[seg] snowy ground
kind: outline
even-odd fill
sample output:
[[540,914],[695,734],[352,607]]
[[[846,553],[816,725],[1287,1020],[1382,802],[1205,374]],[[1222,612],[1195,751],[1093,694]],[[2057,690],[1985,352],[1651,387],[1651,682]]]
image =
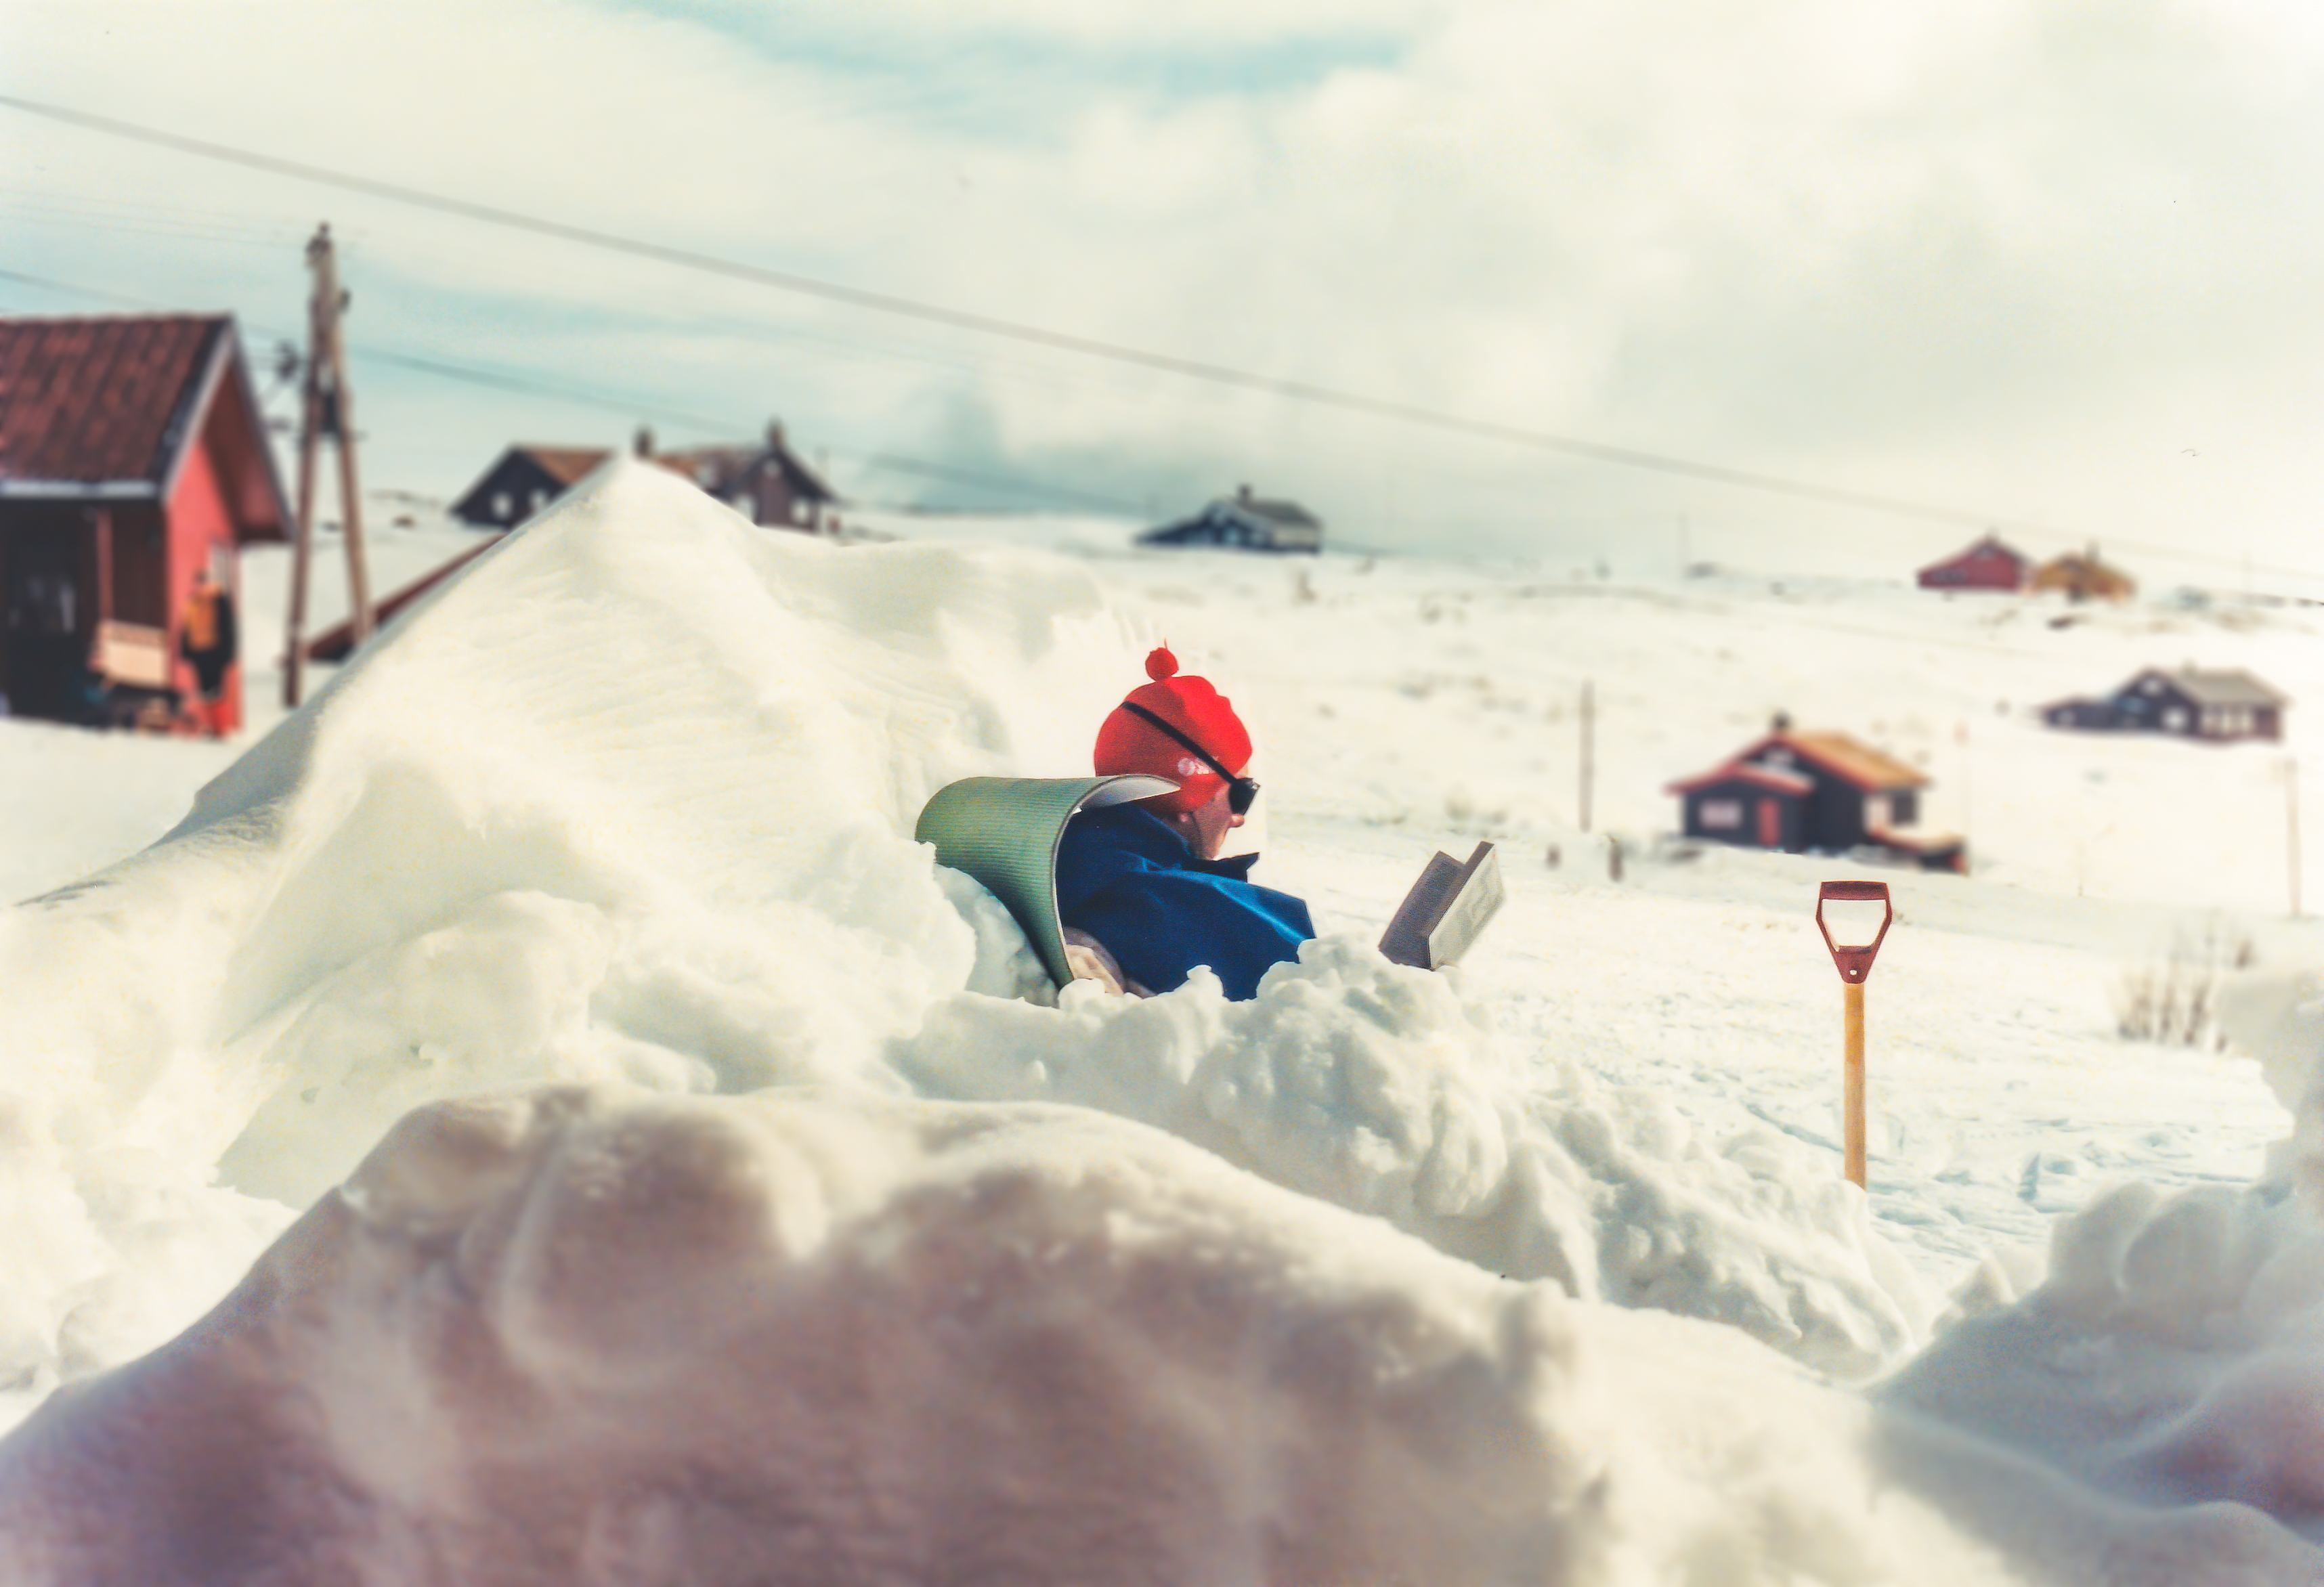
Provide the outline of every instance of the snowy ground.
[[[316,1521],[300,1484],[344,1481],[396,1517],[393,1547],[621,1580],[625,1561],[677,1559],[699,1512],[595,1517],[551,1563],[575,1498],[524,1516],[528,1538],[469,1539],[447,1518],[500,1490],[482,1476],[419,1481],[411,1451],[460,1447],[505,1466],[578,1427],[640,1423],[715,1389],[678,1366],[609,1364],[649,1337],[691,1338],[702,1292],[736,1314],[702,1353],[771,1396],[814,1394],[828,1361],[771,1377],[751,1356],[753,1320],[842,1315],[829,1264],[788,1299],[736,1291],[772,1211],[779,1258],[852,1263],[974,1241],[981,1224],[880,1232],[907,1207],[1011,1196],[1077,1275],[1030,1338],[1127,1330],[1144,1342],[1101,1373],[1178,1386],[947,1401],[941,1372],[918,1392],[968,1418],[1024,1417],[1063,1448],[1208,1427],[1179,1451],[1185,1490],[1258,1482],[1230,1521],[1183,1493],[1149,1503],[1065,1466],[997,1472],[1079,1504],[1185,1564],[1176,1579],[2310,1581],[2323,1484],[2295,1413],[2255,1434],[2237,1408],[2304,1382],[2323,1236],[2296,1195],[2304,1147],[2264,1157],[2291,1130],[2316,1045],[2283,977],[2323,958],[2316,927],[2287,918],[2287,762],[2324,729],[2296,707],[2282,747],[2220,749],[2051,734],[2026,709],[2154,664],[2248,665],[2296,698],[2324,698],[2314,610],[2236,603],[2094,610],[1888,587],[1709,578],[1614,587],[1569,569],[1131,551],[1119,525],[870,519],[900,543],[838,551],[770,539],[634,472],[485,560],[208,795],[175,842],[0,930],[0,1036],[12,1066],[0,1181],[0,1371],[17,1382],[12,1416],[194,1321],[300,1208],[308,1214],[239,1300],[101,1391],[60,1399],[0,1449],[0,1538],[33,1578],[76,1579],[55,1517],[150,1510],[193,1455],[123,1429],[167,1425],[222,1397],[271,1427],[292,1390],[407,1355],[420,1400],[548,1392],[586,1408],[410,1414],[333,1398],[323,1426],[277,1430],[296,1456],[242,1455],[312,1560],[362,1555],[382,1524]],[[977,770],[1068,774],[1147,644],[1165,637],[1252,723],[1266,793],[1248,835],[1332,938],[1253,1005],[1195,987],[1151,1005],[1080,995],[1058,1010],[985,995],[1023,972],[1003,922],[933,881],[903,832],[928,787]],[[1871,1195],[1837,1183],[1839,985],[1809,918],[1817,881],[1861,864],[1657,844],[1672,780],[1706,768],[1786,711],[1928,766],[1930,825],[1967,832],[1969,879],[1890,872],[1902,912],[1871,983]],[[0,724],[0,885],[29,898],[157,838],[251,740],[220,747]],[[2111,1001],[2125,973],[2163,963],[2174,939],[2248,939],[2261,966],[2242,1053],[2123,1040]],[[1344,1342],[1343,1372],[1420,1352],[1469,1387],[1409,1406],[1320,1389],[1296,1353],[1256,1358],[1203,1343],[1200,1329],[1093,1278],[1129,1261],[1268,1330],[1322,1330]],[[1472,962],[1434,979],[1365,954],[1405,883],[1433,848],[1502,844],[1511,897]],[[730,1163],[709,1224],[649,1207],[651,1238],[586,1218],[568,1294],[541,1291],[580,1152]],[[586,1102],[508,1103],[486,1125],[420,1114],[364,1172],[372,1189],[329,1193],[407,1110],[445,1096],[549,1083],[769,1095],[749,1116]],[[837,1548],[904,1546],[798,1488],[796,1448],[721,1444],[724,1481],[805,1508]],[[895,1316],[882,1350],[1024,1348],[885,1269]],[[450,1360],[443,1295],[475,1296],[507,1358],[486,1379]],[[585,1494],[617,1467],[651,1487],[650,1436],[606,1440],[542,1481]],[[374,549],[387,589],[468,542],[451,531],[388,531]],[[1105,1573],[1031,1513],[1014,1557],[1025,1577]],[[1351,1440],[1382,1470],[1463,1473],[1409,1490],[1318,1472],[1315,1441]],[[279,633],[280,558],[245,568],[245,624],[261,656]],[[1595,835],[1578,831],[1578,699],[1597,697]],[[1525,1431],[1451,1444],[1414,1432],[1416,1405]],[[898,1475],[895,1516],[971,1502],[933,1474]],[[670,1288],[611,1334],[578,1322],[608,1296]],[[892,1455],[927,1429],[891,1407],[856,1406]],[[233,1364],[236,1330],[279,1313],[266,1361]],[[123,1544],[124,1578],[168,1551],[165,1526]],[[1342,1249],[1329,1283],[1291,1252]],[[1237,1555],[1255,1536],[1293,1539],[1281,1559]]]

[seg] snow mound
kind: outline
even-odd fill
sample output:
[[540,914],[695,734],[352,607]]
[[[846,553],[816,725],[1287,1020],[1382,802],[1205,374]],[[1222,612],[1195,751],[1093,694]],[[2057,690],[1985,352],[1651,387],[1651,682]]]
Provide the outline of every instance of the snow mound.
[[918,1033],[892,1046],[890,1063],[925,1095],[1069,1102],[1157,1124],[1276,1183],[1389,1221],[1443,1249],[1510,1278],[1553,1279],[1581,1298],[1655,1306],[1729,1323],[1790,1355],[1842,1375],[1867,1375],[1904,1351],[1921,1323],[1913,1277],[1871,1225],[1866,1202],[1803,1147],[1768,1130],[1706,1141],[1660,1099],[1646,1093],[1602,1093],[1578,1073],[1515,1047],[1458,994],[1458,974],[1400,967],[1358,942],[1327,937],[1304,946],[1299,962],[1270,970],[1253,1001],[1231,1003],[1206,973],[1173,996],[1140,1003],[1080,984],[1065,990],[1061,1013],[969,994],[937,1004]]
[[[2167,1195],[2139,1183],[2118,1186],[2056,1225],[2048,1268],[2021,1298],[2005,1276],[1989,1272],[1972,1312],[1883,1389],[1885,1403],[2016,1450],[2125,1500],[2154,1507],[2232,1507],[2265,1515],[2311,1538],[2324,1525],[2324,975],[2253,974],[2228,987],[2221,1022],[2236,1046],[2260,1058],[2270,1084],[2296,1122],[2255,1185],[2194,1188]],[[2317,1574],[2249,1579],[2311,1581]]]
[[[2013,1580],[1988,1547],[1868,1465],[1870,1413],[1727,1329],[1569,1303],[1554,1285],[1504,1282],[1379,1224],[1267,1185],[1162,1133],[1076,1108],[936,1103],[800,1088],[726,1099],[554,1088],[429,1105],[402,1121],[340,1190],[326,1194],[211,1315],[161,1352],[53,1400],[0,1447],[0,1573],[14,1582],[248,1581],[1531,1582],[1839,1580],[1936,1583]],[[2126,1531],[2068,1500],[2044,1521],[2084,1524],[2076,1547],[2122,1544]]]
[[678,1094],[808,1084],[1077,1103],[1159,1123],[1291,1187],[1384,1216],[1476,1262],[1591,1294],[1724,1318],[1808,1361],[1857,1373],[1892,1359],[1912,1340],[1916,1307],[1854,1200],[1771,1145],[1699,1142],[1632,1103],[1570,1091],[1550,1055],[1507,1053],[1443,979],[1394,969],[1357,944],[1327,943],[1239,1009],[1204,983],[1146,1004],[1073,997],[1062,1011],[1015,1000],[1040,974],[1006,914],[908,837],[926,797],[961,775],[1074,771],[1142,649],[1082,568],[1042,552],[907,544],[847,548],[757,530],[664,471],[620,464],[492,549],[213,783],[167,840],[107,872],[0,916],[1,1130],[22,1144],[0,1161],[0,1398],[18,1416],[59,1383],[152,1347],[183,1325],[408,1111],[441,1097],[520,1085],[623,1084]]

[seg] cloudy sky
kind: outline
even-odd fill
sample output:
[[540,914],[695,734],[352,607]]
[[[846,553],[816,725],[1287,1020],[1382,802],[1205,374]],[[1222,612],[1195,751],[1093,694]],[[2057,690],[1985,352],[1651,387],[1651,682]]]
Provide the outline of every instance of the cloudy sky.
[[[511,439],[618,444],[642,420],[672,444],[751,435],[775,414],[862,499],[1183,510],[1240,480],[1309,502],[1346,542],[1507,552],[1665,574],[1683,556],[1780,571],[1898,571],[1962,544],[1987,519],[2040,553],[2092,539],[2151,580],[2324,595],[2324,11],[2297,4],[1823,3],[1151,0],[0,0],[0,92],[466,201],[919,302],[1515,429],[1963,512],[1962,523],[1822,503],[1346,411],[732,280],[0,110],[0,311],[69,312],[127,303],[235,310],[262,349],[301,324],[304,235],[326,217],[343,240],[368,485],[450,496]],[[876,461],[885,456],[1015,482],[987,489]]]

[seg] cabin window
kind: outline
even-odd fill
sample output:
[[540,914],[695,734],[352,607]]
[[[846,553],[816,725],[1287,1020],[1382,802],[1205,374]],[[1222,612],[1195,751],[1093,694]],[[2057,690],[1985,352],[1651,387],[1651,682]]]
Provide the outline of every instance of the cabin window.
[[2163,724],[2165,730],[2175,733],[2186,731],[2188,724],[2188,712],[2182,707],[2173,706],[2165,710],[2163,715]]
[[512,519],[513,512],[513,499],[509,492],[495,492],[491,499],[491,515],[496,521],[505,523]]
[[1731,798],[1709,798],[1701,802],[1699,818],[1702,826],[1708,830],[1739,830],[1743,823],[1741,800]]
[[530,493],[529,511],[532,513],[538,513],[545,507],[549,500],[549,494],[545,489],[536,488]]
[[1890,798],[1886,794],[1867,794],[1864,802],[1864,821],[1868,828],[1885,828],[1892,823]]
[[2153,696],[2161,693],[2163,686],[2161,679],[2149,678],[2140,687],[2142,692],[2149,696]]
[[1904,789],[1892,792],[1889,796],[1889,817],[1892,824],[1900,827],[1912,826],[1918,820],[1916,790]]

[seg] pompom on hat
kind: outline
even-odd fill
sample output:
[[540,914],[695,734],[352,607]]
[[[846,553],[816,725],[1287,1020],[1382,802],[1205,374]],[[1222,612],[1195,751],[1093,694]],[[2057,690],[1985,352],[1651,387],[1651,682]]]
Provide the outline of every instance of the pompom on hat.
[[[1179,790],[1139,802],[1166,815],[1192,810],[1210,802],[1226,784],[1224,780],[1193,753],[1130,710],[1117,706],[1101,724],[1093,752],[1094,771],[1101,776],[1139,772],[1168,778],[1180,783]],[[1125,699],[1163,718],[1204,749],[1222,765],[1240,774],[1247,767],[1253,749],[1249,734],[1226,698],[1204,678],[1178,675],[1178,660],[1166,646],[1154,649],[1146,659],[1146,669],[1151,681],[1131,691]]]

